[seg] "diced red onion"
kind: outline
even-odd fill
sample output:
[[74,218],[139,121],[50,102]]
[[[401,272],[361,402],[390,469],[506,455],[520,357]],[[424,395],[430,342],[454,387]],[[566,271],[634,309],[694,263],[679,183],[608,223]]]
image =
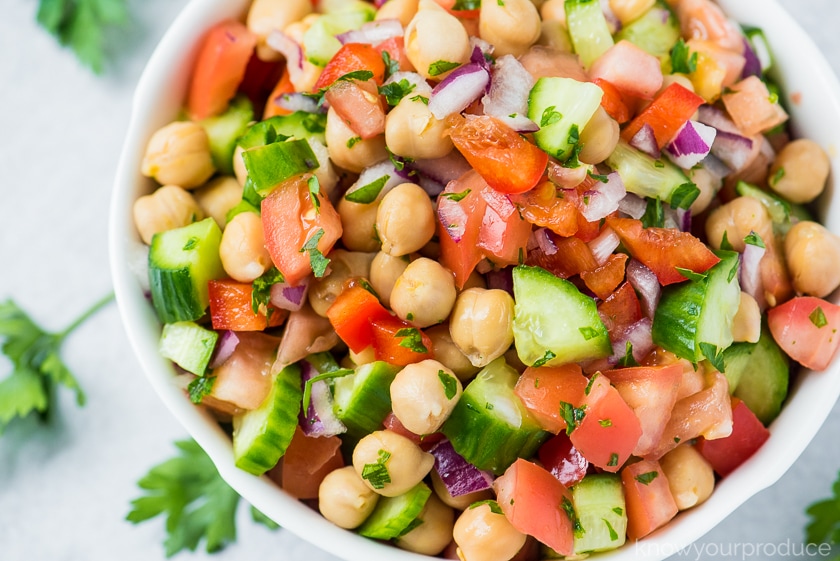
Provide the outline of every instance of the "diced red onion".
[[431,198],[435,198],[445,189],[445,185],[430,177],[423,175],[416,178],[419,185]]
[[432,92],[432,88],[423,76],[416,72],[400,71],[392,74],[383,84],[386,85],[404,80],[415,86],[411,93],[413,95],[430,95]]
[[316,113],[321,112],[317,102],[314,98],[298,93],[283,93],[271,101],[277,106],[293,112],[298,111],[303,111],[309,113]]
[[372,45],[376,45],[394,37],[400,37],[404,35],[404,29],[399,20],[389,18],[368,22],[364,24],[358,29],[350,30],[335,36],[343,45],[350,43],[360,43]]
[[607,261],[610,256],[620,244],[620,239],[616,233],[609,227],[605,227],[598,236],[589,242],[588,245],[596,261],[599,265],[603,265]]
[[551,238],[549,234],[550,231],[546,228],[540,228],[532,232],[538,246],[543,253],[547,255],[553,255],[557,253],[558,249],[554,242]]
[[665,147],[665,154],[676,165],[684,169],[691,169],[701,161],[709,154],[717,133],[715,128],[696,121],[687,121],[680,129],[675,136]]
[[681,230],[682,219],[680,215],[678,215],[677,210],[669,205],[663,205],[663,227],[671,229],[676,229]]
[[461,112],[480,96],[484,93],[490,81],[490,76],[489,72],[476,63],[469,63],[456,69],[433,89],[428,105],[430,112],[438,119],[443,119],[452,114]]
[[279,30],[275,30],[270,33],[266,39],[266,43],[269,47],[282,54],[286,60],[287,67],[289,71],[291,81],[295,84],[302,75],[304,59],[302,47],[287,34]]
[[706,156],[702,162],[703,168],[713,176],[719,180],[733,172],[725,163],[713,154],[711,153]]
[[704,104],[698,108],[698,116],[697,120],[702,123],[713,127],[719,131],[729,132],[731,133],[740,134],[740,131],[731,119],[720,109],[712,105]]
[[306,300],[307,293],[309,284],[307,280],[303,280],[299,285],[293,287],[284,282],[272,285],[270,291],[270,303],[277,308],[292,311],[298,311]]
[[752,76],[761,76],[762,72],[762,64],[752,46],[751,42],[745,37],[743,37],[745,64],[741,74],[742,79]]
[[581,199],[581,212],[588,222],[595,222],[618,210],[620,201],[626,196],[626,190],[622,180],[617,172],[612,172],[607,175],[607,183],[597,182],[592,190],[587,191]]
[[[489,62],[485,53],[485,49],[479,42],[471,43],[473,47],[469,63],[476,64],[489,73],[491,71]],[[487,87],[489,91],[489,83]],[[482,43],[485,43],[482,39]]]
[[718,130],[716,137],[711,149],[712,153],[730,168],[735,171],[742,169],[749,161],[752,154],[753,142],[751,139],[739,134]]
[[388,178],[377,196],[377,200],[381,200],[384,195],[399,184],[405,183],[405,179],[394,166],[390,159],[386,159],[364,169],[359,176],[356,182],[351,185],[346,192],[349,194],[382,178],[388,175]]
[[613,11],[609,0],[600,0],[600,5],[605,19],[611,34],[614,35],[620,30],[622,26],[620,21]]
[[628,341],[632,346],[632,353],[633,357],[637,362],[642,360],[653,350],[655,346],[652,340],[652,319],[649,317],[644,317],[627,328],[618,340],[613,341],[613,350],[614,354],[607,360],[613,365],[626,356],[627,345]]
[[660,152],[653,129],[649,124],[645,123],[635,135],[631,139],[629,144],[635,148],[647,154],[653,158],[659,158]]
[[640,303],[645,314],[649,318],[653,318],[656,309],[661,295],[661,287],[655,274],[647,267],[639,261],[635,259],[630,259],[626,266],[626,274],[627,278],[640,297]]
[[449,440],[443,440],[428,451],[435,457],[434,468],[451,496],[456,497],[488,489],[492,486],[494,478],[491,473],[481,470],[469,463],[455,451]]
[[226,330],[221,333],[209,365],[210,369],[215,369],[225,362],[233,353],[239,343],[239,339],[235,332],[230,330]]
[[447,155],[441,158],[431,159],[418,159],[408,165],[412,168],[411,169],[440,183],[446,184],[459,178],[472,169],[470,165],[458,150],[451,150]]
[[497,270],[492,270],[486,273],[485,277],[488,289],[498,289],[506,291],[513,297],[513,290],[512,267],[507,267]]
[[459,203],[446,197],[439,197],[437,203],[437,213],[440,221],[446,231],[455,243],[460,242],[465,232],[468,216]]
[[618,209],[622,213],[634,219],[639,219],[646,213],[647,203],[645,199],[633,193],[628,192],[624,198],[619,203]]
[[564,190],[572,190],[586,179],[588,167],[582,165],[575,168],[568,168],[561,165],[550,157],[547,168],[548,180]]
[[[320,380],[311,384],[310,400],[306,411],[301,410],[299,414],[299,424],[305,435],[313,437],[321,437],[334,436],[346,432],[346,426],[335,416],[331,391],[325,380]],[[307,381],[320,374],[309,362],[300,360],[302,389]]]
[[492,69],[490,88],[488,92],[482,99],[484,113],[497,118],[518,132],[532,132],[539,130],[539,126],[527,117],[529,93],[535,82],[534,78],[516,58],[511,55],[506,55],[498,58]]
[[766,306],[760,268],[760,263],[767,249],[751,244],[745,244],[745,248],[741,256],[741,260],[739,274],[739,279],[742,290],[755,298],[762,310]]
[[487,56],[492,55],[495,49],[495,46],[488,42],[476,36],[470,36],[469,41],[470,41],[470,45],[473,49],[472,52],[472,56],[475,56],[476,52],[476,47],[482,55],[482,56],[487,55]]
[[678,208],[677,210],[676,208],[677,220],[680,230],[684,232],[688,232],[691,230],[692,222],[692,215],[690,209],[686,209]]

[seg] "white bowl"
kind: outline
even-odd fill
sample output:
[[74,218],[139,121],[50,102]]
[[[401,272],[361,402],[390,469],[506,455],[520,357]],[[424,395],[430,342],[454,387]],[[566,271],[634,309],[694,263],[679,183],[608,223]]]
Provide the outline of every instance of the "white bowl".
[[[135,94],[132,115],[115,182],[110,219],[110,259],[117,300],[129,340],[151,384],[172,413],[213,460],[223,478],[249,502],[291,532],[337,556],[352,561],[418,561],[429,557],[403,551],[335,527],[306,505],[290,497],[266,477],[256,477],[234,467],[231,440],[211,417],[190,403],[173,381],[174,371],[170,363],[159,355],[157,347],[161,326],[131,266],[142,245],[134,228],[131,212],[133,200],[152,189],[151,181],[140,174],[140,163],[147,140],[155,130],[173,119],[181,108],[197,43],[206,29],[225,18],[241,16],[250,0],[192,0],[172,25],[153,54],[141,78]],[[639,542],[600,556],[613,561],[637,559],[658,560],[680,551],[703,535],[756,493],[776,482],[800,455],[821,426],[840,394],[840,364],[836,360],[826,373],[803,371],[796,377],[783,411],[770,427],[772,436],[748,462],[719,482],[711,498],[705,504],[681,514],[667,526]],[[776,58],[774,74],[784,93],[797,136],[812,138],[825,148],[831,156],[833,170],[840,170],[840,85],[815,45],[774,0],[718,0],[726,12],[736,20],[763,28]],[[831,196],[839,185],[840,175],[834,173],[820,209],[821,218],[832,231],[840,232],[840,199]]]

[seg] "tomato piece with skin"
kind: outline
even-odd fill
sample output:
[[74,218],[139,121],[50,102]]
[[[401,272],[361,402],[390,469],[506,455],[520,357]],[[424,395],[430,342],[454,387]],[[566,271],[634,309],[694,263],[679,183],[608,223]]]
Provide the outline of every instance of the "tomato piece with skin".
[[580,275],[586,286],[602,300],[608,298],[624,280],[626,264],[628,257],[626,254],[613,254],[608,257],[606,262],[592,270],[588,271],[582,271]]
[[286,71],[286,65],[281,61],[264,61],[257,56],[255,52],[251,57],[247,65],[246,70],[238,91],[248,97],[252,104],[255,114],[258,115],[263,112],[266,101]]
[[670,85],[656,97],[653,102],[632,120],[621,133],[621,138],[628,142],[646,125],[650,126],[656,139],[657,145],[660,150],[669,142],[705,101],[702,97],[675,82]]
[[574,407],[580,407],[583,401],[584,395],[588,382],[579,365],[574,363],[570,363],[557,367],[528,367],[518,379],[514,391],[525,406],[545,430],[556,434],[566,430],[567,424],[561,413],[561,403],[567,403]]
[[339,78],[352,72],[361,71],[369,71],[373,73],[373,79],[379,86],[384,82],[385,68],[380,51],[368,44],[356,43],[349,43],[342,46],[339,50],[327,64],[321,73],[314,87],[314,92],[329,87]]
[[538,450],[538,456],[544,467],[566,487],[570,487],[581,481],[587,473],[589,464],[585,457],[576,449],[567,435],[562,433],[554,436],[544,443]]
[[668,481],[658,461],[643,460],[628,466],[621,471],[621,478],[625,493],[626,510],[628,519],[627,536],[632,540],[637,540],[647,535],[668,522],[677,514],[678,509],[670,489]]
[[187,97],[187,106],[191,119],[197,121],[223,112],[235,94],[245,75],[246,69],[256,46],[257,38],[243,23],[233,20],[226,20],[213,27],[207,34],[202,42],[195,65]]
[[558,190],[552,182],[545,181],[525,193],[510,196],[510,200],[520,208],[523,219],[537,226],[548,228],[558,235],[564,237],[574,236],[578,230],[578,192],[573,189]]
[[284,68],[282,75],[267,99],[263,114],[264,120],[274,116],[291,114],[293,111],[278,104],[284,95],[290,94],[295,92],[295,88],[291,81],[289,70]]
[[447,116],[450,137],[458,150],[493,189],[506,194],[522,193],[535,187],[543,177],[548,163],[548,155],[535,145],[525,139],[515,131],[497,119],[489,116],[472,116],[464,117],[459,114]]
[[359,353],[375,343],[371,322],[381,319],[387,319],[392,316],[376,296],[358,284],[352,284],[344,288],[327,311],[327,316],[336,333],[353,352]]
[[239,342],[229,358],[212,371],[215,378],[210,394],[201,402],[219,410],[234,414],[243,410],[255,409],[262,403],[270,391],[272,382],[271,369],[281,339],[258,332],[243,332],[238,334]]
[[478,247],[479,234],[486,204],[485,200],[479,194],[485,182],[475,171],[470,171],[457,180],[449,182],[437,202],[438,232],[441,250],[440,263],[454,273],[456,285],[459,289],[463,287],[475,267],[484,256]]
[[601,88],[604,93],[601,100],[601,107],[615,120],[620,124],[628,122],[631,116],[631,111],[620,90],[613,84],[607,80],[602,78],[594,78],[593,83]]
[[737,468],[754,454],[770,436],[770,432],[741,399],[731,398],[733,423],[732,434],[728,437],[714,440],[698,439],[696,448],[711,465],[720,476],[726,476]]
[[479,17],[480,13],[480,9],[464,10],[458,10],[454,9],[457,3],[457,0],[435,0],[435,2],[451,14],[459,18],[468,19],[475,19]]
[[431,339],[421,330],[398,318],[390,316],[386,318],[379,318],[371,321],[370,324],[373,335],[373,344],[376,360],[382,360],[396,365],[403,366],[433,358]]
[[316,437],[307,436],[300,427],[296,427],[295,432],[280,464],[268,472],[268,477],[281,485],[284,490],[297,499],[318,499],[318,492],[321,483],[328,473],[344,466],[344,461],[340,450],[341,440],[338,436]]
[[543,268],[562,278],[569,278],[579,274],[584,271],[592,270],[598,266],[589,246],[582,240],[576,237],[561,238],[553,237],[552,241],[558,250],[550,254],[544,252],[538,245],[527,252],[526,264]]
[[381,57],[387,52],[391,60],[398,62],[400,71],[413,71],[414,69],[405,52],[404,37],[400,36],[390,38],[376,45],[375,49],[379,52]]
[[269,319],[265,310],[261,309],[259,314],[254,313],[252,305],[252,298],[253,288],[252,284],[239,282],[232,279],[218,279],[208,281],[209,303],[210,313],[213,329],[219,330],[246,331],[262,331],[269,327],[275,327],[281,325],[289,315],[287,311],[271,307]]
[[825,370],[836,354],[840,341],[840,307],[821,298],[806,296],[801,296],[792,299],[768,311],[768,326],[776,342],[791,358],[806,367],[815,370]]
[[[277,186],[261,203],[261,213],[266,247],[274,264],[283,275],[286,282],[293,286],[298,284],[313,271],[311,265],[312,251],[303,249],[316,236],[321,235],[316,244],[317,251],[325,257],[341,237],[342,227],[340,218],[326,194],[321,189],[314,195],[310,192],[308,181],[312,175],[306,174],[288,180]],[[317,207],[313,200],[313,196],[317,197]]]
[[643,228],[641,221],[627,218],[608,217],[606,222],[616,233],[631,255],[652,270],[662,286],[687,280],[676,268],[688,269],[697,273],[703,273],[721,260],[699,239],[689,233],[669,228]]
[[334,83],[325,93],[325,99],[348,126],[362,139],[369,139],[384,133],[385,129],[385,110],[376,85],[373,81],[340,80]]
[[566,487],[545,469],[519,457],[494,483],[498,503],[511,525],[522,533],[532,536],[558,553],[565,556],[572,555],[574,548],[574,527],[570,513],[574,516],[571,494]]
[[523,219],[515,205],[507,197],[484,183],[480,188],[480,193],[486,204],[483,215],[477,244],[485,256],[499,266],[518,264],[524,256],[531,231],[531,224]]
[[607,472],[617,472],[634,450],[642,433],[640,423],[634,412],[610,383],[608,377],[595,373],[586,389],[582,405],[584,416],[576,428],[571,432],[570,437],[573,444],[590,463]]
[[429,451],[436,444],[445,439],[445,434],[438,432],[425,435],[419,435],[412,432],[407,429],[396,416],[392,411],[383,419],[383,427],[387,430],[389,430],[407,438],[419,446],[425,451]]
[[639,300],[630,282],[625,282],[604,300],[598,304],[598,312],[610,335],[611,340],[616,340],[624,334],[628,328],[643,317]]

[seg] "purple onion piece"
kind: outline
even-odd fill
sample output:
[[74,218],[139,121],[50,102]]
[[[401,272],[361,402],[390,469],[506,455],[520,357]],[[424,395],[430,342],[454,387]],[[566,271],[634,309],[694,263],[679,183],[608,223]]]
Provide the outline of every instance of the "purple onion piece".
[[506,267],[498,270],[492,270],[486,273],[485,277],[488,289],[498,289],[506,291],[513,297],[513,282],[512,275],[513,267]]
[[317,101],[311,97],[303,95],[302,93],[283,93],[271,101],[277,106],[293,112],[302,111],[309,113],[317,113],[322,111],[322,107],[319,107]]
[[558,249],[554,242],[549,235],[549,230],[546,228],[539,228],[533,232],[533,236],[536,241],[538,246],[543,253],[547,255],[553,255],[557,253]]
[[438,197],[437,211],[438,217],[445,230],[455,243],[459,243],[464,235],[468,218],[465,211],[457,202],[445,197]]
[[461,177],[472,168],[463,156],[458,150],[451,150],[448,155],[441,158],[431,159],[418,159],[409,164],[410,168],[442,184],[446,184]]
[[675,164],[684,169],[690,169],[696,165],[708,155],[711,149],[717,133],[715,128],[696,121],[687,121],[679,130],[672,141],[665,146],[665,154]]
[[599,265],[603,265],[607,261],[610,256],[620,244],[620,239],[613,229],[606,226],[599,235],[587,244],[589,247],[596,261]]
[[518,132],[534,132],[539,130],[539,126],[527,117],[529,93],[535,82],[534,78],[516,58],[511,55],[505,55],[498,59],[492,69],[490,87],[487,93],[482,99],[484,113],[497,118]]
[[286,283],[277,283],[271,286],[270,293],[270,301],[273,306],[277,308],[292,311],[299,311],[306,299],[309,283],[305,279],[300,285],[292,287]]
[[368,22],[364,24],[358,29],[348,31],[335,36],[343,45],[350,43],[360,43],[372,45],[376,45],[394,37],[400,37],[404,35],[404,30],[402,25],[399,20],[389,18]]
[[456,69],[434,88],[429,101],[429,109],[436,119],[443,119],[452,114],[461,112],[484,93],[490,81],[490,74],[480,64],[470,63]]
[[717,179],[721,179],[732,173],[732,170],[721,160],[711,153],[702,160],[702,162],[704,169]]
[[649,317],[645,317],[631,325],[626,329],[622,335],[612,342],[614,354],[608,360],[610,364],[614,365],[618,363],[621,359],[625,357],[628,343],[632,344],[632,351],[633,357],[637,362],[643,360],[655,347],[652,338],[652,319]]
[[294,71],[302,72],[304,58],[301,46],[288,35],[281,31],[275,30],[270,33],[266,39],[266,44],[270,47],[284,56],[287,62],[287,66],[292,74]]
[[649,124],[645,123],[642,127],[631,139],[629,144],[635,148],[647,154],[656,160],[660,155],[660,150],[657,143],[653,129]]
[[456,497],[488,489],[492,486],[494,476],[488,472],[484,471],[469,463],[455,451],[451,443],[446,439],[437,444],[429,451],[435,458],[434,468],[440,477],[450,495]]
[[415,178],[420,186],[432,199],[436,197],[445,189],[445,185],[428,176],[420,174],[419,177]]
[[756,76],[761,77],[762,71],[762,65],[750,41],[745,37],[743,38],[745,63],[741,76],[741,80],[750,76]]
[[586,192],[581,199],[581,212],[588,222],[595,222],[618,210],[620,201],[627,195],[623,182],[617,172],[611,172],[607,177],[607,183],[597,182],[592,190]]
[[485,51],[480,44],[474,44],[470,59],[470,63],[476,64],[490,74],[490,65],[485,55]]
[[624,198],[619,203],[618,210],[628,216],[635,219],[640,219],[646,213],[647,203],[645,199],[633,193],[628,192]]
[[232,355],[239,343],[239,339],[236,333],[230,330],[226,330],[221,333],[208,368],[214,369],[222,365]]
[[751,295],[757,302],[762,311],[766,306],[760,268],[760,263],[767,249],[751,244],[745,244],[744,250],[740,257],[739,282],[743,291]]
[[[306,411],[301,410],[298,416],[300,427],[307,436],[317,437],[324,436],[332,436],[346,432],[346,427],[335,415],[333,409],[333,399],[330,389],[325,380],[320,380],[311,384],[311,391],[309,404]],[[307,361],[300,361],[302,389],[305,389],[306,382],[320,373]]]
[[716,137],[711,149],[712,153],[730,168],[735,171],[743,169],[749,161],[752,154],[753,144],[752,140],[739,134],[718,130]]
[[[389,191],[398,185],[404,183],[408,172],[397,170],[390,159],[386,159],[364,169],[355,183],[349,187],[345,195],[350,194],[387,176],[387,178],[377,196],[377,200],[381,200]],[[413,176],[410,180],[414,180]]]
[[626,273],[627,279],[639,295],[641,300],[642,309],[645,315],[649,318],[653,318],[656,309],[661,295],[661,286],[655,274],[647,267],[639,261],[635,259],[630,259],[627,264],[626,269]]
[[706,125],[711,126],[720,131],[728,132],[732,133],[739,134],[739,130],[732,120],[720,109],[712,105],[704,104],[698,108],[698,121]]

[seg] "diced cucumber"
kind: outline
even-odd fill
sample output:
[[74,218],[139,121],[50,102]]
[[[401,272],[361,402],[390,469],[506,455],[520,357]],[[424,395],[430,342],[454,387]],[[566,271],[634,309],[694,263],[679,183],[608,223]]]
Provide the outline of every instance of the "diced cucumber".
[[743,181],[738,181],[736,188],[736,192],[742,196],[748,196],[756,199],[764,205],[768,212],[774,224],[779,226],[790,222],[791,206],[789,202],[774,194],[759,188]]
[[383,420],[391,410],[390,385],[401,368],[382,361],[378,361],[359,366],[353,374],[336,379],[334,387],[335,411],[337,418],[347,426],[347,436],[355,443],[366,435],[381,428]]
[[221,229],[212,217],[186,226],[158,233],[153,236],[149,254],[149,276],[152,301],[159,318],[163,323],[173,323],[181,321],[193,321],[203,316],[209,303],[208,281],[225,276],[219,255],[219,249],[221,238]]
[[624,141],[620,140],[612,153],[605,161],[607,165],[619,174],[627,191],[645,197],[653,199],[657,198],[676,207],[680,206],[685,207],[682,201],[694,200],[697,188],[680,168],[665,159],[655,159],[644,153],[634,148]]
[[500,357],[489,364],[468,384],[450,416],[441,429],[450,441],[456,452],[478,468],[500,474],[519,457],[531,457],[548,435],[525,407],[513,391],[519,374]]
[[722,260],[704,273],[691,280],[664,288],[654,316],[652,331],[653,342],[665,349],[694,363],[707,358],[715,362],[719,355],[733,343],[732,323],[740,302],[740,286],[738,280],[739,257],[737,252],[719,250],[714,253]]
[[299,365],[293,364],[286,367],[277,374],[268,395],[260,406],[253,410],[233,417],[233,448],[236,467],[259,476],[274,467],[285,452],[294,434],[302,401],[301,374]]
[[581,536],[575,536],[574,545],[575,554],[602,551],[618,548],[624,544],[626,539],[627,516],[623,489],[620,477],[614,474],[588,474],[581,481],[571,488],[573,503],[579,521],[584,530]]
[[244,134],[254,117],[253,107],[249,99],[241,94],[234,97],[226,111],[221,115],[210,117],[199,122],[205,130],[209,139],[211,155],[216,169],[222,173],[228,175],[233,175],[233,154],[239,138]]
[[318,66],[325,66],[334,55],[338,52],[342,45],[336,36],[347,31],[357,29],[367,22],[372,21],[376,13],[373,5],[359,1],[353,2],[337,11],[325,14],[315,20],[304,34],[303,39],[304,54],[308,61]]
[[587,68],[608,49],[614,44],[613,39],[599,0],[565,0],[566,23],[575,52],[579,55],[582,64]]
[[272,117],[254,124],[242,135],[237,144],[245,150],[275,142],[278,135],[297,139],[318,140],[321,144],[325,144],[325,136],[326,116],[322,114],[297,111],[291,114]]
[[515,317],[513,327],[515,344],[519,358],[528,366],[539,365],[551,366],[610,356],[612,349],[608,332],[598,313],[595,301],[582,293],[571,282],[560,278],[541,268],[520,265],[513,269],[513,285],[515,304]]
[[304,359],[311,365],[312,365],[319,374],[336,371],[340,369],[339,365],[332,354],[329,352],[320,352],[318,353],[310,354]]
[[282,182],[318,168],[319,162],[306,139],[290,139],[285,141],[277,142],[249,149],[242,153],[243,160],[248,173],[248,177],[252,182],[257,193],[263,198]]
[[528,117],[541,127],[534,134],[534,140],[539,147],[559,160],[566,161],[579,141],[580,133],[600,105],[604,90],[594,84],[561,77],[544,77],[537,80],[529,95]]
[[159,351],[162,356],[171,360],[185,370],[199,376],[204,374],[214,351],[219,336],[216,331],[210,330],[190,321],[183,321],[164,325],[159,345]]
[[735,343],[724,352],[725,374],[729,383],[730,393],[743,400],[750,410],[767,426],[777,416],[788,393],[789,379],[789,359],[776,343],[765,325],[757,343]]
[[388,540],[400,537],[409,531],[431,495],[431,490],[425,483],[421,482],[404,494],[394,497],[380,497],[372,513],[358,529],[358,533],[363,536],[375,539]]
[[654,6],[637,19],[624,26],[615,36],[615,41],[627,40],[648,53],[662,60],[668,58],[672,49],[680,37],[680,24],[670,9],[664,2],[658,1]]

